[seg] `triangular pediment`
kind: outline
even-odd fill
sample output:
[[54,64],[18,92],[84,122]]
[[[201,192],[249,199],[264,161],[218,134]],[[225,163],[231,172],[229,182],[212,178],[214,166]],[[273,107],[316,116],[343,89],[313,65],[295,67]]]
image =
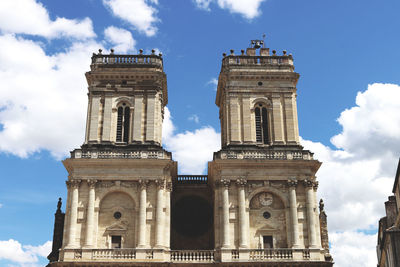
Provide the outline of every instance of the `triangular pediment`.
[[120,222],[116,223],[106,228],[106,231],[125,231],[127,230],[127,226],[123,223]]

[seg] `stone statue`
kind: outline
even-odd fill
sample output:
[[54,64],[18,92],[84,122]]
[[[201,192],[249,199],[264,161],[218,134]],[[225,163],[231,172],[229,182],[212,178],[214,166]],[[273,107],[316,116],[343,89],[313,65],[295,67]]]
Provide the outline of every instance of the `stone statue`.
[[319,207],[320,213],[324,211],[324,203],[322,199],[320,199],[319,203]]
[[62,201],[61,197],[60,197],[57,204],[57,211],[61,211]]

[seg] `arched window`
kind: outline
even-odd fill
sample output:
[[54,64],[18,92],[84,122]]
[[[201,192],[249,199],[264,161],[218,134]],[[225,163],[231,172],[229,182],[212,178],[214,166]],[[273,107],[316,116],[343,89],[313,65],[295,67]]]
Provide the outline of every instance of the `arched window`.
[[126,144],[129,140],[130,120],[130,107],[123,103],[122,105],[118,107],[117,127],[116,136],[116,141],[119,142],[126,142]]
[[268,122],[268,113],[267,108],[262,105],[263,104],[258,104],[255,108],[255,114],[256,134],[256,142],[257,142],[265,144],[269,144],[270,139],[269,135]]

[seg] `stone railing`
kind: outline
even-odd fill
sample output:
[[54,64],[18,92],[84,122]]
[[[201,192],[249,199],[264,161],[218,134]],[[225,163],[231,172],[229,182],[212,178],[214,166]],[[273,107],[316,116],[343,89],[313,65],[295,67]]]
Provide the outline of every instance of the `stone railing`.
[[259,261],[272,260],[276,260],[280,259],[285,260],[289,260],[293,259],[293,250],[291,249],[262,249],[258,250],[250,250],[250,254],[249,256],[250,260],[256,261],[261,260]]
[[103,159],[111,159],[116,158],[121,159],[125,158],[130,159],[171,159],[171,155],[163,151],[149,151],[127,150],[110,150],[112,151],[104,150],[88,150],[76,149],[71,152],[71,158]]
[[93,249],[92,252],[92,258],[93,260],[112,259],[122,259],[131,260],[136,259],[136,250],[134,249]]
[[171,262],[213,262],[214,260],[214,251],[212,250],[171,250],[170,253],[170,258]]
[[108,65],[112,64],[119,65],[127,65],[125,66],[132,65],[152,65],[160,67],[162,67],[163,63],[162,57],[159,55],[142,55],[144,54],[136,55],[119,55],[111,54],[107,55],[99,54],[93,54],[92,59],[92,65]]
[[290,71],[294,71],[293,60],[292,56],[288,55],[280,56],[275,55],[269,56],[254,56],[240,55],[238,56],[234,55],[230,55],[224,57],[222,61],[222,68],[234,66],[261,66],[265,68],[276,69]]
[[297,151],[277,150],[271,150],[269,151],[219,151],[214,154],[214,158],[221,159],[260,159],[281,160],[313,160],[313,155],[310,151],[304,150]]
[[208,176],[206,175],[178,175],[175,180],[176,184],[207,184],[208,180]]

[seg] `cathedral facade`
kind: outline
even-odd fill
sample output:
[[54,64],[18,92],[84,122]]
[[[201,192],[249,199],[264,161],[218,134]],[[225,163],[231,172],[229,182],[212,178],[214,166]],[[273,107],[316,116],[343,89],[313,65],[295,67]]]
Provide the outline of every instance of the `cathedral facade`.
[[313,159],[313,154],[300,146],[296,105],[298,73],[294,72],[293,57],[284,51],[281,56],[265,47],[262,40],[254,40],[246,51],[242,50],[237,56],[232,49],[229,55],[223,54],[216,99],[221,125],[221,149],[214,153],[212,161],[208,163],[208,175],[178,175],[178,164],[162,146],[162,132],[163,112],[168,100],[166,75],[163,69],[163,55],[150,54],[124,55],[93,53],[90,69],[86,74],[88,85],[88,103],[86,137],[83,146],[71,152],[71,157],[62,161],[69,174],[67,182],[68,194],[65,214],[61,212],[59,203],[56,214],[52,252],[49,256],[50,266],[251,266],[333,266],[329,250],[326,217],[321,200],[318,210],[316,173],[322,163]]

